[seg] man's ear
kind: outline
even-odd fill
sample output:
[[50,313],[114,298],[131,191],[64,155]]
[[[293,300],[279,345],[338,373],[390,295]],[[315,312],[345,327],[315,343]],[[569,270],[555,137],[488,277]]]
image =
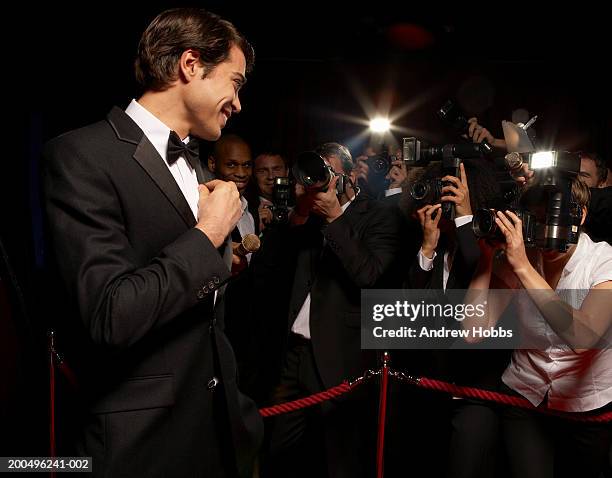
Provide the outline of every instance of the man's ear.
[[208,161],[208,168],[211,172],[215,173],[215,168],[216,164],[214,156],[210,155],[209,154]]
[[580,226],[584,225],[587,215],[588,209],[586,206],[582,206],[582,214]]
[[203,75],[203,67],[200,58],[200,53],[193,49],[188,49],[183,52],[179,60],[179,77],[186,82],[190,82],[191,80],[201,78]]

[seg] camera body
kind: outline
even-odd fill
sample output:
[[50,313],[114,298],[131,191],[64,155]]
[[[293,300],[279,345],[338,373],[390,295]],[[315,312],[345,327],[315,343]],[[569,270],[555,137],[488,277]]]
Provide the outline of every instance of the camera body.
[[290,209],[289,205],[291,198],[291,184],[288,177],[276,177],[274,180],[272,195],[272,205],[268,206],[272,213],[272,224],[287,224],[289,220],[289,215]]
[[[480,239],[485,239],[496,242],[505,242],[505,238],[495,221],[497,214],[497,209],[491,209],[481,208],[474,212],[472,223],[472,229],[476,237]],[[509,210],[518,216],[522,223],[522,229],[524,242],[526,247],[532,247],[536,246],[536,219],[535,215],[527,210],[513,207],[509,207],[502,210]]]
[[366,163],[369,169],[369,175],[375,177],[384,178],[389,172],[392,166],[392,162],[396,160],[397,157],[390,155],[386,149],[382,149],[384,150],[379,154],[370,156],[366,159]]
[[514,180],[508,181],[509,187],[504,188],[502,183],[503,198],[496,202],[493,209],[481,209],[475,212],[472,225],[475,235],[480,238],[485,238],[495,241],[505,240],[495,223],[495,210],[511,210],[522,220],[525,246],[565,252],[571,244],[577,243],[579,236],[582,210],[572,199],[572,180],[578,175],[580,168],[580,161],[577,153],[548,151],[524,154],[520,161],[527,160],[530,168],[535,171],[534,182],[525,190],[519,193],[519,189]]
[[409,193],[412,198],[420,204],[434,204],[440,201],[442,194],[442,189],[444,185],[440,178],[431,178],[415,181],[409,185]]
[[529,152],[528,157],[529,168],[535,171],[534,185],[528,193],[531,197],[527,197],[534,206],[545,205],[545,217],[542,225],[538,229],[537,246],[546,249],[555,249],[562,252],[566,252],[570,245],[578,242],[582,210],[572,201],[572,181],[580,172],[580,154],[564,151]]
[[388,188],[391,181],[387,177],[391,169],[393,161],[399,158],[389,154],[387,148],[383,147],[381,153],[367,157],[365,161],[368,167],[368,171],[367,180],[363,183],[360,184],[363,188],[375,197],[382,195],[387,188]]

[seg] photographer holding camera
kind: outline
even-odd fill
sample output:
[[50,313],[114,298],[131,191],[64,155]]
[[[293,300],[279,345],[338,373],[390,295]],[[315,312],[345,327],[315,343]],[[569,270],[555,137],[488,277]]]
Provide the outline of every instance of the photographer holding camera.
[[[404,208],[418,218],[422,232],[421,246],[409,269],[405,287],[416,289],[467,289],[478,262],[480,254],[477,241],[472,230],[472,211],[500,196],[499,185],[494,181],[490,165],[484,160],[463,160],[459,167],[459,178],[449,175],[445,176],[439,163],[431,163],[418,181],[410,184],[402,201]],[[449,400],[430,397],[420,407],[431,411],[425,419],[436,434],[447,428],[448,412],[451,424],[445,477],[487,477],[496,475],[496,456],[498,447],[499,421],[497,411],[486,403],[475,400],[457,399]],[[507,351],[434,350],[412,357],[412,362],[418,362],[423,370],[416,370],[417,374],[432,375],[454,383],[481,388],[494,389],[509,359]],[[443,203],[454,204],[455,216],[452,221],[443,210]],[[446,326],[455,327],[456,321],[452,318]],[[414,420],[422,420],[420,413]],[[427,187],[429,192],[422,196]]]
[[[373,363],[360,347],[360,330],[361,289],[390,286],[388,274],[395,262],[399,249],[397,216],[388,208],[360,193],[354,184],[355,178],[354,164],[348,148],[336,143],[326,143],[316,150],[299,156],[294,166],[294,175],[297,181],[297,203],[292,215],[293,226],[285,229],[287,236],[282,242],[291,250],[282,258],[285,263],[295,260],[293,283],[290,302],[285,363],[280,381],[273,398],[273,403],[281,403],[311,395],[339,384],[344,380],[359,376]],[[365,387],[342,398],[342,403],[329,402],[272,418],[270,439],[269,476],[373,476],[375,440],[373,407],[363,407],[369,390]]]
[[[285,159],[281,154],[270,151],[259,154],[255,159],[254,164],[254,174],[259,195],[258,199],[259,201],[258,209],[260,221],[260,231],[263,231],[267,225],[276,222],[282,222],[289,212],[289,198],[284,198],[283,204],[274,204],[279,199],[275,197],[275,190],[277,197],[283,195],[278,193],[278,179],[288,179],[285,181],[281,181],[281,184],[287,183],[287,196],[289,196],[288,167]],[[277,208],[282,210],[276,211]]]
[[[509,296],[489,293],[489,289],[502,288],[524,289],[529,297],[520,296],[517,304],[521,333],[532,343],[541,342],[542,348],[514,349],[511,362],[502,376],[504,387],[511,393],[523,396],[536,407],[567,412],[599,412],[610,409],[612,398],[612,351],[602,338],[608,334],[612,323],[610,303],[612,284],[612,246],[604,242],[594,243],[586,233],[581,233],[577,245],[572,245],[564,252],[552,249],[536,249],[533,257],[529,257],[525,248],[522,221],[511,211],[498,211],[495,222],[505,238],[504,243],[491,244],[481,239],[481,259],[471,284],[468,302],[487,300],[486,324],[468,318],[462,324],[467,329],[476,326],[493,327],[511,300]],[[517,477],[552,477],[556,470],[562,470],[565,476],[597,477],[605,463],[611,440],[609,424],[584,423],[516,408],[504,410],[502,424],[513,475]],[[573,177],[571,185],[572,200],[582,209],[581,224],[585,221],[589,199],[589,189],[579,178]],[[524,194],[523,199],[541,222],[544,214],[537,184]],[[497,248],[502,248],[503,255],[494,253]]]
[[367,147],[363,154],[356,158],[356,169],[359,185],[373,197],[379,198],[388,203],[393,205],[397,205],[402,190],[402,186],[408,177],[407,167],[401,157],[401,147],[391,156],[385,148],[377,155],[373,147]]

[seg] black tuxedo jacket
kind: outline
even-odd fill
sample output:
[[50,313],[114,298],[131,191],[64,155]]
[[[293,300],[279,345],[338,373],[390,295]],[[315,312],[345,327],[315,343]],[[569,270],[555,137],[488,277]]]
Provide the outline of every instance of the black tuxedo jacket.
[[[261,421],[254,404],[237,390],[234,354],[223,332],[223,284],[230,276],[227,262],[202,232],[194,228],[197,221],[165,163],[139,127],[121,110],[115,107],[105,120],[54,139],[46,146],[45,198],[49,233],[58,269],[73,312],[58,321],[68,361],[78,369],[85,415],[81,418],[79,452],[93,457],[94,476],[222,476],[223,463],[237,464],[240,474],[248,477],[261,437]],[[201,170],[197,172],[201,183],[205,180]]]
[[293,324],[308,294],[311,293],[310,328],[312,344],[316,365],[325,387],[337,386],[344,379],[350,379],[363,374],[365,368],[372,366],[371,355],[361,351],[361,324],[360,317],[361,289],[390,287],[398,287],[397,277],[392,271],[400,249],[398,216],[389,208],[360,194],[339,218],[326,226],[316,217],[312,217],[305,225],[292,228],[292,243],[297,253],[296,269],[289,309],[289,328]]

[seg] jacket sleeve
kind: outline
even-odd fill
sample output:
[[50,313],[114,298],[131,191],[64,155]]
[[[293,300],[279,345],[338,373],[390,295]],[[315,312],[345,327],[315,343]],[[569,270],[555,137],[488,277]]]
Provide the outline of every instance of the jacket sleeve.
[[456,234],[459,252],[463,258],[468,271],[474,271],[480,258],[480,249],[478,245],[478,241],[472,229],[472,222],[470,222],[461,226],[456,229]]
[[394,261],[398,260],[400,246],[398,217],[388,208],[372,203],[373,210],[367,212],[369,217],[365,232],[359,238],[348,216],[344,214],[329,224],[325,229],[324,235],[329,245],[341,262],[356,286],[360,288],[372,288],[382,276],[389,271]]
[[145,265],[136,260],[136,254],[126,234],[128,223],[123,214],[120,197],[116,193],[111,176],[75,141],[60,137],[45,148],[44,156],[46,160],[44,180],[46,213],[53,253],[62,279],[71,297],[77,302],[80,316],[93,341],[99,344],[117,348],[129,347],[153,331],[173,320],[199,302],[213,296],[215,291],[231,274],[217,251],[205,234],[194,228],[188,230],[165,247]]

